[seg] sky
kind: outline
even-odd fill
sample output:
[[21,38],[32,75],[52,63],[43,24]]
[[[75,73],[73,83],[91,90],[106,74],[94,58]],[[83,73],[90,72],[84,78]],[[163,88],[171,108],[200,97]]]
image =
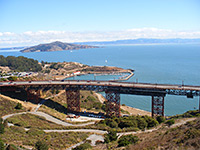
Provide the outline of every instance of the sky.
[[56,41],[69,42],[103,41],[108,41],[128,39],[147,38],[159,38],[163,39],[168,38],[200,38],[200,0],[0,0],[0,47],[22,46],[26,46]]

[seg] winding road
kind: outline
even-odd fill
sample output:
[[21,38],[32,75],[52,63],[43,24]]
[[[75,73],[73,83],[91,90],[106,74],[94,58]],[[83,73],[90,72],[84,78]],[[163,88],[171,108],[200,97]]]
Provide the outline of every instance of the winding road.
[[[91,145],[94,146],[95,146],[96,141],[104,141],[103,135],[109,132],[106,131],[93,129],[75,129],[65,130],[61,129],[63,130],[42,130],[47,133],[52,132],[82,132],[95,133],[91,135],[85,140],[91,140]],[[20,112],[22,113],[18,113],[6,115],[2,117],[3,121],[10,117],[23,114],[28,114],[28,113],[36,115],[43,117],[47,120],[53,122],[53,123],[65,126],[85,126],[90,125],[95,123],[96,122],[92,122],[76,125],[72,125],[74,124],[67,123],[49,115],[43,112]],[[118,138],[119,138],[124,135],[133,134],[143,133],[152,132],[158,130],[160,127],[156,128],[150,129],[149,130],[133,132],[129,132],[117,133]],[[197,118],[186,118],[186,119],[179,121],[181,122],[176,123],[169,128],[173,128],[179,126],[180,126],[188,122],[188,121],[192,121],[196,119]],[[71,150],[71,149],[84,143],[84,141],[81,142],[76,144],[71,147],[67,148],[67,150]],[[15,126],[12,124],[8,123],[9,126]],[[29,130],[30,129],[24,128],[25,130]],[[96,135],[96,134],[100,134],[101,135]]]

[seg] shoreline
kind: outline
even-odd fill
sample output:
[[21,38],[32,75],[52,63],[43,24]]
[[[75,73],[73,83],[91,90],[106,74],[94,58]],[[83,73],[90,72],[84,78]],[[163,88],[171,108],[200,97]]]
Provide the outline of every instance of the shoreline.
[[[124,81],[130,79],[133,75],[134,77],[134,72],[129,70],[127,71],[120,71],[116,73],[130,73],[130,75],[129,75],[124,78],[112,80],[108,80],[111,81]],[[54,79],[57,80],[62,80],[73,77],[77,76],[77,75],[66,76],[64,75],[58,75],[54,76]],[[78,75],[79,76],[93,74],[103,74],[99,72],[95,72],[91,73],[90,72],[88,73],[82,73]],[[111,72],[107,74],[111,74],[114,72]]]

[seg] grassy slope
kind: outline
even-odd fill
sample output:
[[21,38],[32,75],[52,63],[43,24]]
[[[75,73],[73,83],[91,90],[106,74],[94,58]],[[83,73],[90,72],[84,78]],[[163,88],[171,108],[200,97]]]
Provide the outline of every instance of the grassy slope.
[[70,133],[45,133],[41,130],[35,129],[34,128],[28,131],[25,131],[22,127],[18,127],[14,126],[15,127],[6,128],[4,134],[0,135],[0,138],[6,143],[13,144],[18,146],[22,145],[23,146],[31,146],[33,147],[35,143],[39,140],[43,140],[49,145],[51,149],[58,150],[65,149],[70,146],[79,142],[87,138],[89,134],[87,133],[80,133],[76,132]]
[[139,135],[139,138],[142,139],[138,144],[130,146],[128,149],[155,149],[159,148],[168,149],[200,149],[200,118],[197,119],[197,120],[186,123],[186,124],[179,127],[173,128],[166,130],[165,129],[159,130],[155,132],[150,133],[142,134]]
[[15,106],[18,104],[15,102],[11,101],[4,98],[0,97],[0,117],[6,115],[14,113],[23,112],[26,110],[23,106],[22,109],[19,110],[15,109]]
[[8,121],[9,122],[17,126],[28,128],[47,129],[63,129],[63,126],[62,125],[58,125],[49,121],[48,121],[44,118],[36,115],[30,114],[21,114],[23,115],[19,115],[11,117],[7,119]]

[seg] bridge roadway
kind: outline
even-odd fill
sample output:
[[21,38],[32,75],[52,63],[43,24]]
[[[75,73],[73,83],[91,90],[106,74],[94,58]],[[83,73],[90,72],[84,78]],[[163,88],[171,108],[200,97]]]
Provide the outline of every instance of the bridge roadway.
[[4,87],[17,87],[26,89],[30,89],[47,90],[52,88],[61,89],[68,89],[66,88],[75,89],[85,90],[104,91],[114,91],[123,94],[145,95],[152,96],[165,96],[166,94],[175,95],[184,95],[190,98],[194,96],[199,96],[200,94],[200,86],[185,85],[161,84],[144,83],[128,82],[107,81],[89,80],[51,80],[47,81],[22,81],[4,82],[0,82],[0,90]]

